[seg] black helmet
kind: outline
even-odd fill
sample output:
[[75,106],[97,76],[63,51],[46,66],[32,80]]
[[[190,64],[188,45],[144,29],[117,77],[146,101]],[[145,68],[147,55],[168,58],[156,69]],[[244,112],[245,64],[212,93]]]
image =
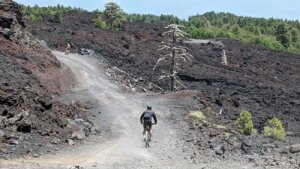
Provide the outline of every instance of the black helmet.
[[147,104],[147,109],[150,110],[152,110],[152,106],[148,105]]

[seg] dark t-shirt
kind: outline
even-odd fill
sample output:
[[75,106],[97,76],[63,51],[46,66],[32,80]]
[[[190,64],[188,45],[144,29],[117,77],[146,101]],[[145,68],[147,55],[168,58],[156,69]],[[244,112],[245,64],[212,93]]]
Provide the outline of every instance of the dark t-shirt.
[[145,113],[144,111],[140,118],[140,122],[143,123],[143,122],[146,123],[144,122],[151,123],[152,123],[152,118],[153,118],[155,123],[157,123],[157,120],[155,112],[154,112],[150,110],[146,110]]

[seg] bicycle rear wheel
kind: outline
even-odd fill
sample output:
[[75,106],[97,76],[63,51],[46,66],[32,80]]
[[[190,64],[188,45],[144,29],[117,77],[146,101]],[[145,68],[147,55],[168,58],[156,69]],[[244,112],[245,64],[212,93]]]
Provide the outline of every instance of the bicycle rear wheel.
[[144,140],[145,138],[145,148],[146,148],[150,147],[149,143],[150,139],[149,141],[149,135],[148,131],[146,131],[145,136]]

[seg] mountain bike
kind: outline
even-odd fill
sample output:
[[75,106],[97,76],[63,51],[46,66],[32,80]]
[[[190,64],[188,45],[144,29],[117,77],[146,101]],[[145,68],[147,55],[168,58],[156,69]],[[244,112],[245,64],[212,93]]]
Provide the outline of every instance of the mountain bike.
[[65,55],[68,55],[70,52],[70,50],[66,50],[65,53]]
[[[143,137],[144,137],[145,147],[145,148],[149,148],[150,146],[151,137],[150,136],[150,131],[149,126],[146,126],[146,130],[145,133]],[[155,125],[155,123],[152,123],[152,125]]]

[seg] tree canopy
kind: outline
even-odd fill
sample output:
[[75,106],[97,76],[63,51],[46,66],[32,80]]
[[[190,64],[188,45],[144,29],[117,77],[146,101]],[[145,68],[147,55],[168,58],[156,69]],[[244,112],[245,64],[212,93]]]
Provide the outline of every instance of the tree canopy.
[[119,28],[121,24],[121,22],[125,20],[125,15],[123,11],[117,3],[113,2],[110,2],[105,5],[105,10],[103,12],[106,18],[107,18],[111,29],[114,28]]
[[[283,50],[291,52],[300,53],[300,45],[299,38],[300,24],[298,20],[294,21],[270,18],[269,19],[263,18],[243,17],[234,15],[230,13],[222,13],[208,12],[202,15],[197,15],[189,17],[187,24],[188,26],[188,33],[192,35],[193,38],[214,38],[223,37],[227,38],[234,39],[247,43],[255,43],[265,47],[270,48],[276,50]],[[204,24],[205,22],[209,22],[209,27]]]
[[[201,15],[199,14],[189,17],[188,20],[183,20],[173,15],[162,15],[158,16],[150,14],[126,14],[117,3],[110,2],[105,5],[105,10],[102,12],[98,10],[94,11],[98,14],[102,14],[100,18],[94,18],[95,27],[104,28],[106,23],[111,29],[119,29],[123,21],[132,22],[157,23],[168,24],[179,24],[185,26],[185,31],[189,34],[191,38],[199,39],[222,38],[228,38],[238,40],[244,43],[255,43],[274,50],[280,50],[292,52],[300,54],[300,22],[297,20],[294,21],[270,18],[270,19],[239,16],[229,13],[224,13],[208,12]],[[85,11],[80,8],[65,7],[61,5],[45,7],[36,6],[32,7],[21,6],[27,19],[34,21],[41,21],[44,16],[52,15],[54,19],[58,24],[62,19],[63,13],[67,12],[70,10]]]

